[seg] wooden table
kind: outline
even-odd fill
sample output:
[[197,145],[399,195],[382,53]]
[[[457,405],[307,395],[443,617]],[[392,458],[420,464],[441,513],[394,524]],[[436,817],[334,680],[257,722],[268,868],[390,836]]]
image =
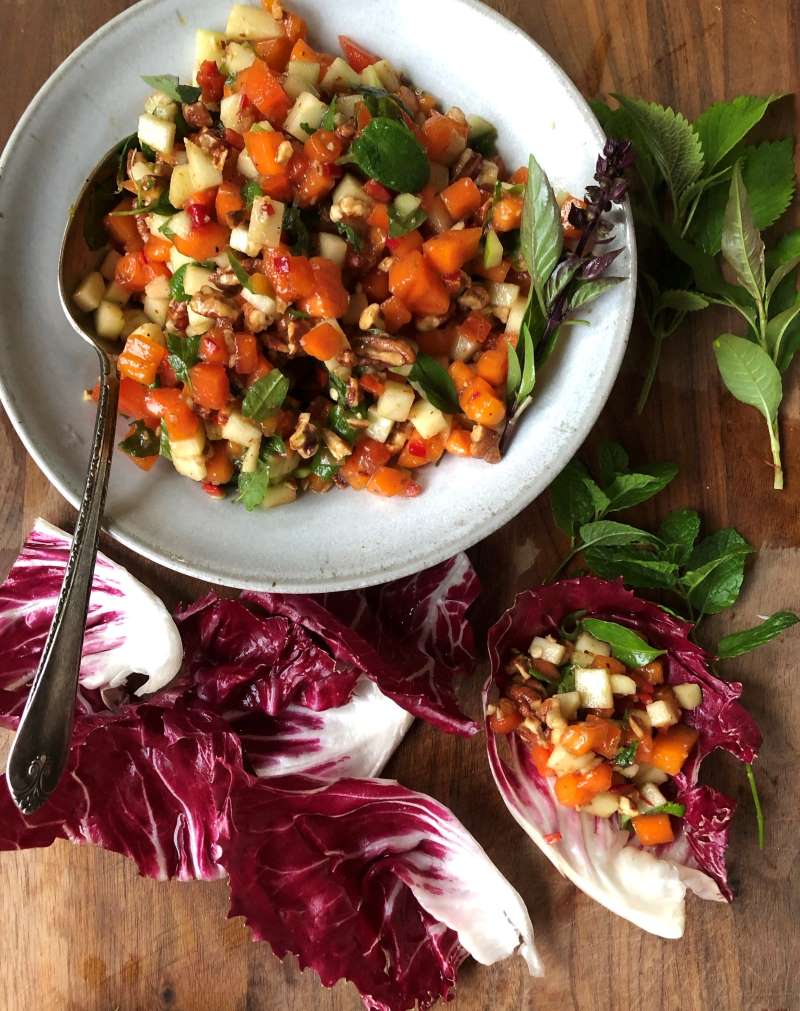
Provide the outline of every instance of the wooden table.
[[[739,898],[729,909],[689,899],[687,936],[680,942],[661,942],[604,911],[557,874],[510,819],[491,781],[480,737],[470,743],[415,726],[387,773],[450,804],[528,903],[547,970],[545,980],[530,980],[519,959],[487,969],[468,963],[462,971],[456,1007],[468,1011],[498,1008],[731,1011],[787,1011],[800,1008],[797,798],[800,742],[795,636],[728,666],[728,674],[745,680],[747,701],[766,732],[759,777],[768,817],[768,849],[760,854],[743,771],[728,760],[709,761],[705,776],[742,802],[731,834],[730,867]],[[291,960],[281,965],[265,945],[254,945],[241,921],[227,921],[225,884],[160,884],[138,878],[133,863],[97,850],[58,843],[50,849],[0,858],[0,918],[4,935],[0,993],[1,1011],[35,1007],[41,1011],[153,1011],[163,1007],[185,1011],[343,1011],[361,1006],[348,984],[324,992],[312,974],[300,974]],[[721,392],[710,341],[732,322],[707,316],[672,339],[655,393],[641,424],[632,413],[646,351],[646,335],[636,332],[622,376],[594,437],[613,435],[625,441],[635,461],[674,460],[682,468],[679,480],[637,519],[650,524],[669,509],[689,505],[702,511],[710,528],[733,524],[761,550],[736,611],[706,628],[709,635],[754,623],[757,615],[800,604],[800,442],[798,370],[791,372],[784,430],[788,489],[782,496],[769,490],[765,433],[762,420]],[[796,90],[800,36],[797,4],[791,0],[537,0],[493,0],[558,60],[586,96],[620,91],[674,104],[692,117],[710,102],[740,94]],[[80,4],[2,1],[4,102],[0,108],[0,135],[4,139],[41,82],[85,37],[129,4],[121,0],[94,0]],[[484,625],[520,591],[545,577],[564,548],[542,500],[471,553],[486,586],[477,617]],[[26,456],[6,419],[0,451],[0,569],[5,573],[37,514],[69,527],[75,516]],[[107,550],[171,602],[195,595],[203,588],[106,542]],[[791,102],[784,102],[767,123],[775,130],[790,131]]]

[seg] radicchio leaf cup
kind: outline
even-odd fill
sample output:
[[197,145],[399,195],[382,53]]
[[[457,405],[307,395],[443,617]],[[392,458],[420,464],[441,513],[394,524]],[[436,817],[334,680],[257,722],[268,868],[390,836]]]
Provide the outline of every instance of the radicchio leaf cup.
[[731,901],[725,859],[734,801],[713,788],[698,783],[701,761],[717,748],[725,750],[742,762],[752,763],[762,742],[758,726],[739,702],[742,684],[723,681],[711,671],[708,655],[689,638],[692,626],[628,591],[621,581],[611,582],[589,576],[559,582],[520,594],[512,606],[491,629],[487,638],[492,671],[484,689],[484,707],[507,686],[504,662],[513,648],[526,653],[534,636],[557,635],[564,619],[576,612],[629,627],[664,654],[666,684],[696,683],[702,688],[702,704],[683,718],[699,732],[698,743],[674,782],[674,799],[687,809],[674,843],[652,849],[641,849],[630,832],[619,829],[614,822],[564,807],[556,800],[552,779],[539,774],[523,742],[514,734],[508,740],[507,754],[501,756],[502,740],[486,724],[488,757],[495,781],[512,816],[554,865],[577,886],[607,908],[652,933],[669,938],[682,937],[685,924],[685,895],[687,888],[705,900]]

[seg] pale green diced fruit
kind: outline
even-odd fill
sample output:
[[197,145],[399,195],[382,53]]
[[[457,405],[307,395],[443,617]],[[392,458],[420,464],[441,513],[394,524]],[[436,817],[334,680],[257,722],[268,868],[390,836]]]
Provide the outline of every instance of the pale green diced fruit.
[[205,448],[206,442],[205,430],[201,424],[194,435],[188,438],[179,440],[170,439],[170,448],[173,459],[189,459],[196,458],[202,455]]
[[172,216],[169,220],[168,229],[180,238],[187,238],[192,230],[192,224],[191,219],[186,211],[181,211],[177,214]]
[[257,256],[260,251],[260,247],[250,243],[248,227],[246,224],[239,224],[232,230],[229,242],[232,249],[238,252],[242,252],[249,256]]
[[240,42],[228,42],[225,48],[225,55],[224,59],[225,67],[229,75],[235,75],[251,66],[256,61],[256,55],[251,45]]
[[694,683],[686,683],[673,686],[673,691],[682,709],[687,710],[693,710],[699,707],[702,702],[702,691],[700,686]]
[[328,107],[315,96],[309,92],[304,92],[296,100],[286,118],[283,129],[292,136],[304,143],[310,135],[305,126],[309,127],[312,133],[318,129],[326,112]]
[[607,792],[596,795],[589,804],[583,806],[579,809],[583,812],[601,818],[609,818],[619,810],[619,798],[614,794]]
[[161,326],[165,326],[168,318],[169,298],[160,298],[145,294],[143,306],[144,312],[148,319]]
[[361,72],[361,79],[364,86],[369,88],[382,89],[383,86],[374,65],[370,65]]
[[578,636],[575,645],[575,650],[587,652],[594,655],[611,656],[611,647],[606,643],[583,631]]
[[250,223],[248,233],[248,241],[253,246],[269,248],[275,248],[280,244],[285,210],[284,204],[268,196],[262,196],[255,199],[252,206]]
[[165,238],[161,230],[170,220],[171,215],[164,215],[153,213],[146,216],[146,222],[150,233],[160,238]]
[[419,209],[421,202],[421,198],[409,193],[402,193],[397,196],[394,201],[394,206],[398,214],[405,217],[410,215]]
[[381,416],[396,422],[404,422],[408,419],[416,394],[410,385],[389,380],[385,385],[384,391],[379,398],[376,407],[377,413]]
[[555,745],[546,765],[560,776],[583,770],[593,763],[596,756],[591,753],[579,756],[574,755],[560,745]]
[[190,264],[194,262],[192,258],[182,254],[175,246],[170,251],[169,266],[171,271],[174,273],[186,264]]
[[399,74],[392,64],[387,59],[383,59],[372,65],[372,69],[377,76],[378,82],[378,86],[390,93],[394,93],[398,91],[401,85]]
[[295,501],[297,497],[297,488],[293,485],[287,483],[269,487],[262,503],[262,508],[269,509],[289,504]]
[[117,283],[114,279],[108,285],[103,297],[105,301],[112,302],[121,306],[126,305],[130,298],[130,292]]
[[226,26],[225,35],[230,39],[259,40],[282,37],[283,33],[282,25],[277,22],[272,16],[260,7],[236,4],[231,9]]
[[131,180],[135,182],[140,183],[149,176],[154,174],[154,165],[145,161],[137,161],[132,165],[129,175]]
[[611,709],[614,705],[609,672],[603,668],[576,668],[575,673],[575,689],[581,696],[582,706],[586,708]]
[[[191,330],[190,336],[200,336],[208,332],[214,326],[214,320],[210,318],[201,315],[189,307],[188,310],[189,326]],[[186,332],[189,333],[189,328]]]
[[144,109],[145,113],[169,122],[175,122],[178,109],[177,105],[169,96],[162,92],[158,91],[149,96],[145,101]]
[[217,187],[223,182],[223,175],[221,169],[217,168],[210,156],[198,146],[187,139],[185,145],[191,181],[194,188],[192,192],[198,192],[208,189]]
[[165,298],[169,299],[170,296],[169,279],[163,275],[159,275],[146,285],[145,290],[145,294],[150,297],[157,298]]
[[262,312],[271,320],[278,316],[277,302],[275,298],[267,294],[252,292],[245,288],[242,288],[241,295],[243,299],[255,308]]
[[203,287],[210,282],[212,271],[193,263],[186,267],[183,277],[183,283],[184,291],[187,295],[192,296],[198,293]]
[[161,346],[165,346],[165,339],[162,328],[151,321],[146,322],[142,322],[127,336],[135,336],[142,337]]
[[450,422],[444,413],[424,399],[418,399],[411,409],[409,415],[409,419],[416,430],[422,438],[429,439],[449,429]]
[[636,695],[638,689],[635,681],[630,677],[626,675],[616,674],[612,674],[610,678],[613,695],[628,696]]
[[653,783],[657,785],[661,785],[667,782],[669,778],[668,774],[662,770],[653,766],[641,762],[635,779],[637,785],[642,786],[648,783]]
[[182,208],[188,203],[189,199],[194,191],[190,169],[188,164],[176,166],[173,170],[170,178],[169,201],[174,207]]
[[394,422],[389,418],[381,417],[377,412],[374,407],[368,408],[367,417],[370,423],[366,430],[367,436],[378,442],[385,443],[391,434],[394,427]]
[[244,107],[242,94],[236,93],[223,98],[220,105],[220,121],[224,127],[243,134],[249,131],[254,122],[252,112]]
[[121,306],[116,303],[108,301],[101,301],[95,312],[95,329],[98,337],[111,340],[117,339],[121,336],[124,324],[124,318]]
[[364,102],[364,96],[360,94],[354,94],[350,95],[336,95],[336,109],[337,115],[341,115],[347,120],[351,120],[355,118],[358,105]]
[[120,336],[125,339],[142,325],[150,322],[143,310],[138,308],[123,309],[124,325]]
[[163,120],[146,113],[139,116],[138,127],[138,137],[140,142],[163,154],[170,154],[174,146],[176,127],[174,122]]
[[241,473],[248,474],[254,473],[257,469],[260,455],[260,442],[249,444],[240,459],[240,467]]
[[[489,270],[498,267],[502,262],[504,255],[504,247],[496,232],[491,228],[486,235],[483,260],[485,269]],[[519,297],[512,306],[513,311],[521,299]]]
[[519,286],[514,284],[490,282],[487,287],[490,297],[490,301],[493,306],[502,307],[507,307],[510,309],[519,296],[520,292]]
[[577,691],[558,693],[559,704],[561,713],[565,720],[570,721],[576,717],[581,705],[581,697]]
[[327,91],[345,90],[359,87],[363,83],[360,74],[353,70],[343,58],[337,57],[331,65],[322,80],[321,85],[322,90]]
[[228,418],[222,429],[222,438],[231,442],[247,446],[260,443],[262,434],[260,428],[252,421],[246,418],[239,411],[233,411]]
[[257,180],[260,174],[251,157],[246,149],[242,149],[237,160],[237,169],[239,174],[250,180]]
[[374,203],[363,188],[360,182],[352,174],[346,174],[342,179],[333,192],[331,199],[333,204],[339,204],[346,197],[351,197],[363,201],[369,205]]
[[195,63],[194,78],[196,82],[196,74],[202,64],[207,61],[214,61],[219,67],[223,63],[225,52],[225,37],[220,33],[202,29],[195,33]]
[[469,141],[472,142],[492,134],[496,135],[497,131],[493,124],[481,116],[475,115],[468,116],[469,134]]
[[321,257],[331,260],[341,267],[345,261],[347,253],[347,242],[342,237],[322,232],[319,236],[319,251]]
[[173,457],[172,461],[175,469],[180,475],[197,482],[202,482],[206,480],[207,474],[207,468],[205,459],[201,456],[187,458],[175,457],[174,452],[174,442],[170,441],[170,447]]
[[299,455],[290,449],[285,456],[275,456],[271,458],[270,465],[270,485],[276,485],[280,484],[297,469],[301,461]]
[[[527,297],[520,296],[513,303],[510,310],[506,326],[506,333],[520,334],[522,326],[527,307]],[[494,235],[491,231],[489,234]]]
[[106,284],[102,274],[98,271],[94,271],[86,276],[73,295],[73,301],[83,312],[92,312],[98,308],[105,295]]
[[661,729],[676,725],[680,720],[681,713],[679,706],[670,699],[660,699],[648,704],[646,708],[652,727]]
[[657,784],[650,782],[642,784],[640,790],[641,794],[648,806],[655,807],[659,807],[667,803],[667,799],[660,790]]
[[114,280],[117,265],[122,255],[114,249],[109,249],[104,258],[100,267],[100,272],[105,280],[110,281]]
[[559,667],[565,661],[566,655],[566,647],[560,643],[552,636],[536,636],[532,641],[529,648],[529,654],[536,659],[543,659]]
[[283,85],[284,89],[290,97],[296,99],[304,92],[308,92],[316,96],[320,73],[320,64],[292,59],[288,64]]

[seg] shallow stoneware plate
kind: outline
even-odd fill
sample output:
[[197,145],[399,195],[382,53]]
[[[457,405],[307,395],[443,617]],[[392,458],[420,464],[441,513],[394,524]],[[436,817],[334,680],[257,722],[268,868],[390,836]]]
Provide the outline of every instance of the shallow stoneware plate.
[[[219,584],[300,592],[332,590],[375,584],[425,568],[482,539],[515,516],[547,487],[581,444],[602,408],[617,374],[630,330],[635,291],[634,239],[630,217],[617,214],[617,238],[627,248],[614,270],[631,278],[588,308],[590,326],[574,327],[541,378],[535,401],[501,465],[450,458],[424,475],[425,493],[414,500],[382,500],[366,493],[336,492],[266,512],[249,513],[231,501],[215,502],[164,463],[146,475],[118,455],[112,474],[105,524],[111,534],[132,549],[164,565]],[[70,207],[89,171],[114,142],[134,130],[148,89],[140,74],[177,73],[190,80],[195,28],[224,29],[229,0],[144,0],[110,22],[75,51],[42,88],[16,128],[0,163],[0,382],[3,402],[28,451],[64,496],[75,505],[82,491],[94,414],[93,405],[82,402],[82,391],[96,380],[94,353],[70,330],[59,305],[56,282],[59,245]],[[343,5],[301,0],[291,6],[308,19],[312,41],[337,52],[336,35],[345,33],[388,58],[441,101],[493,120],[500,132],[500,150],[512,166],[525,164],[532,150],[557,190],[583,194],[604,137],[586,104],[554,61],[515,26],[474,0],[355,0]]]

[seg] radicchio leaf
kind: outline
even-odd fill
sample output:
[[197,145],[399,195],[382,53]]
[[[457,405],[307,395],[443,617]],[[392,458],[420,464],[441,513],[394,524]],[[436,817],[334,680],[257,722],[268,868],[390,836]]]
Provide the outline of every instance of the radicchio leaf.
[[[133,672],[145,677],[135,694],[143,697],[159,690],[177,675],[183,653],[179,633],[161,600],[120,566],[99,552],[96,564],[81,662],[78,713],[92,713],[107,709],[101,693],[121,687]],[[18,722],[56,608],[72,537],[43,520],[38,518],[0,592],[0,725],[13,728]]]
[[[519,595],[514,606],[491,628],[488,639],[492,673],[484,691],[486,699],[495,687],[502,691],[506,682],[502,661],[511,648],[526,650],[535,635],[557,634],[564,617],[577,611],[634,629],[652,646],[665,650],[665,682],[672,684],[691,682],[702,685],[703,703],[684,717],[700,733],[698,745],[675,782],[675,799],[687,808],[676,843],[656,851],[642,850],[607,820],[577,813],[556,803],[551,780],[539,776],[524,747],[514,738],[507,762],[500,757],[497,737],[489,731],[487,743],[493,774],[512,814],[553,863],[582,889],[613,911],[652,932],[669,937],[681,937],[684,927],[684,895],[686,886],[704,898],[730,899],[724,857],[734,802],[708,787],[697,786],[700,763],[715,748],[727,750],[742,762],[753,762],[762,739],[754,720],[738,702],[743,686],[722,681],[710,671],[706,654],[687,637],[692,627],[625,589],[622,582],[610,582],[589,576],[553,584]],[[561,841],[549,844],[544,837],[561,834]]]

